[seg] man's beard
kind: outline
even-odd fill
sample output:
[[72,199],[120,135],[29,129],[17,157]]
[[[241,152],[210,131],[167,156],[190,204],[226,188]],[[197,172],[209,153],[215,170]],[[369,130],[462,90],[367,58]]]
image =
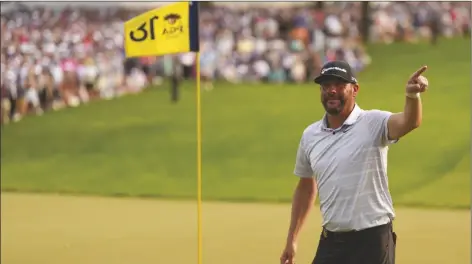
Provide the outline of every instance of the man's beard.
[[[328,114],[333,115],[337,115],[341,113],[345,105],[345,99],[341,96],[326,96],[322,99],[322,103],[325,110]],[[331,100],[336,100],[338,101],[335,106],[334,104],[333,106],[327,102]]]

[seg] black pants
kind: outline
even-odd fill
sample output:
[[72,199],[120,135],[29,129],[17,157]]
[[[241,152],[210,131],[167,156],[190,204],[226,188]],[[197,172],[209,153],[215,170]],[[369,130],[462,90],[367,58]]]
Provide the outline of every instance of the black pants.
[[192,76],[193,70],[193,66],[185,66],[184,64],[183,69],[183,78],[187,80],[191,78]]
[[312,264],[395,264],[396,234],[393,232],[392,223],[359,231],[347,232],[331,232],[323,229],[316,254]]

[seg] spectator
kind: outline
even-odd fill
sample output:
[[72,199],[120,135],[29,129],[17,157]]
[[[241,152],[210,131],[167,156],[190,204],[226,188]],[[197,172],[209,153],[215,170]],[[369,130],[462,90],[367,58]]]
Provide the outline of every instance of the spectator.
[[[30,112],[39,115],[46,111],[78,106],[91,100],[110,99],[132,92],[139,92],[151,84],[159,85],[164,77],[172,76],[173,69],[179,69],[185,79],[194,78],[196,58],[194,52],[160,57],[124,58],[122,22],[146,10],[141,10],[104,6],[78,7],[86,3],[76,3],[73,9],[65,7],[63,2],[49,3],[46,8],[24,2],[2,13],[0,19],[2,33],[1,44],[1,76],[2,122],[17,121]],[[201,22],[200,29],[201,49],[200,66],[204,90],[212,90],[214,79],[224,79],[231,82],[256,81],[275,83],[293,82],[298,83],[310,81],[327,60],[342,59],[348,61],[357,73],[363,70],[370,64],[370,58],[364,49],[359,36],[359,26],[362,15],[360,3],[348,2],[325,3],[323,10],[310,7],[287,7],[279,8],[272,2],[269,7],[257,8],[247,4],[246,10],[237,10],[238,4],[226,7],[220,2],[212,6],[201,7]],[[420,38],[432,38],[433,42],[440,34],[446,37],[471,34],[470,2],[370,2],[372,6],[371,19],[371,41],[389,43],[396,41],[415,41]]]

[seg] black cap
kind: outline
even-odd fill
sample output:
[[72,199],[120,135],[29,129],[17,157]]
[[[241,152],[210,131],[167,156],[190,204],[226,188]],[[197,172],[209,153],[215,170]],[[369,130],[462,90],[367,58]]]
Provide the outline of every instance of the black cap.
[[323,65],[319,76],[317,76],[314,80],[315,83],[320,84],[326,80],[329,79],[336,78],[341,79],[346,82],[355,84],[357,81],[355,77],[353,75],[352,70],[350,66],[347,62],[343,61],[330,61]]

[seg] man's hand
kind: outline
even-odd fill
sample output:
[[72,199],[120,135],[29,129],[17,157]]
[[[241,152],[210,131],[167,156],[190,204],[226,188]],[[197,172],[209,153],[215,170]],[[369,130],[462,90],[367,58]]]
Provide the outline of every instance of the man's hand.
[[295,257],[297,246],[298,245],[294,242],[288,242],[280,258],[280,264],[295,264]]
[[426,91],[428,87],[428,81],[425,77],[420,74],[424,73],[427,69],[427,66],[423,66],[411,75],[406,85],[406,100],[403,112],[394,114],[389,118],[387,126],[388,126],[388,139],[392,140],[401,138],[402,137],[418,127],[419,127],[422,121],[422,107],[421,100],[419,100],[419,94]]
[[293,196],[291,215],[290,225],[286,241],[286,245],[284,250],[280,258],[280,264],[295,264],[296,243],[299,231],[300,231],[308,214],[314,203],[316,195],[317,189],[316,179],[314,178],[300,178],[297,186],[294,192],[294,198]]
[[421,93],[426,91],[428,87],[428,82],[427,78],[421,75],[423,73],[427,70],[427,66],[423,66],[410,76],[406,86],[406,91],[407,95],[414,95],[418,93]]

